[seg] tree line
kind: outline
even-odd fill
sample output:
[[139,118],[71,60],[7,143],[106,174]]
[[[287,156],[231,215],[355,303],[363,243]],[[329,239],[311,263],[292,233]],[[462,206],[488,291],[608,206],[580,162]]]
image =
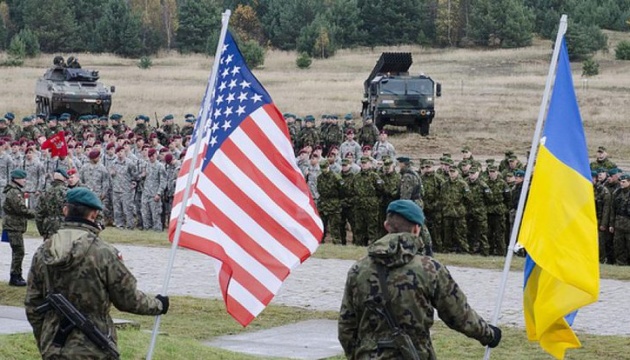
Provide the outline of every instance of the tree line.
[[23,43],[29,53],[40,51],[48,53],[69,52],[107,52],[127,57],[137,57],[154,54],[161,49],[177,50],[183,53],[214,53],[220,28],[221,13],[227,8],[233,10],[230,25],[240,44],[297,51],[315,57],[330,57],[340,48],[406,44],[440,47],[463,47],[474,46],[511,48],[529,46],[535,34],[547,38],[554,38],[561,14],[566,13],[570,19],[567,37],[571,56],[575,59],[586,58],[595,51],[605,48],[607,40],[601,29],[624,31],[629,30],[630,0],[100,0],[1,0],[0,5],[0,48],[8,49],[14,41]]

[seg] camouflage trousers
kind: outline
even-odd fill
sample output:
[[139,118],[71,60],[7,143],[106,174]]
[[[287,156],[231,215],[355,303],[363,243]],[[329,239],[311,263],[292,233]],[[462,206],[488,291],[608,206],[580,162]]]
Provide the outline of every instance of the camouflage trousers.
[[489,248],[487,236],[488,232],[488,228],[487,217],[485,213],[482,215],[468,215],[466,220],[467,224],[467,239],[469,247],[470,253],[478,253],[485,256],[489,256]]
[[598,242],[599,258],[599,262],[603,264],[607,263],[606,262],[606,241],[608,236],[607,235],[609,234],[608,229],[604,230],[603,231],[598,229]]
[[330,237],[333,244],[340,244],[342,239],[341,228],[342,230],[341,221],[341,212],[320,212],[320,216],[324,225],[324,237],[322,240],[322,244],[327,233]]
[[355,208],[354,218],[355,226],[353,230],[353,243],[356,245],[366,246],[378,239],[379,231],[379,226],[383,225],[378,223],[378,200],[368,201],[371,199],[363,199],[367,201],[359,205]]
[[506,228],[505,214],[488,214],[488,241],[491,255],[505,256],[506,254],[505,232]]
[[10,274],[22,275],[22,265],[25,254],[24,244],[23,239],[23,233],[19,232],[7,231],[7,234],[12,251],[12,258],[10,270]]
[[614,231],[614,239],[613,237],[614,245],[614,251],[617,265],[629,265],[630,257],[630,230],[627,230],[615,227]]
[[134,199],[134,209],[136,220],[136,228],[143,229],[142,207],[142,192],[140,191],[135,194]]
[[162,213],[162,204],[161,200],[155,202],[153,197],[142,196],[142,201],[142,211],[141,209],[143,228],[146,230],[152,229],[156,231],[162,231],[161,215]]
[[135,225],[134,220],[135,206],[132,198],[129,193],[119,193],[115,192],[112,194],[113,200],[113,213],[114,225],[117,227],[124,227],[128,229],[133,229]]
[[[3,205],[5,201],[6,197],[5,193],[0,191],[0,217],[4,216]],[[0,185],[0,188],[3,189],[5,188],[3,187],[7,185],[6,184],[4,185]]]
[[438,211],[428,209],[424,209],[425,219],[425,223],[432,238],[432,244],[434,252],[443,252],[442,239],[442,217],[440,212]]
[[110,190],[107,194],[103,194],[103,200],[102,198],[103,206],[103,215],[105,219],[105,223],[113,222],[114,217],[113,212],[113,208],[114,204],[113,199],[113,194]]
[[465,217],[445,217],[443,219],[442,244],[444,252],[469,253],[469,248],[467,240],[467,226]]
[[173,201],[173,197],[171,196],[166,198],[165,198],[163,202],[163,212],[162,216],[164,228],[168,228],[170,221],[170,217],[172,209]]

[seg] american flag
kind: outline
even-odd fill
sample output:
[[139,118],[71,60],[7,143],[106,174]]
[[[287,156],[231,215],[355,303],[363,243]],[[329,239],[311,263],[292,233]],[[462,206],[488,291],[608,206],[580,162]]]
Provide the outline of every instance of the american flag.
[[[228,31],[222,48],[216,83],[208,84],[192,139],[178,177],[169,227],[169,240],[173,241],[178,218],[181,211],[186,212],[178,245],[204,253],[214,258],[220,286],[227,310],[243,326],[249,324],[273,298],[292,269],[304,261],[317,249],[323,234],[323,227],[304,179],[296,164],[286,124],[269,95],[247,67],[234,40]],[[183,207],[183,195],[192,161],[194,144],[201,140],[201,148],[193,176],[190,200]]]

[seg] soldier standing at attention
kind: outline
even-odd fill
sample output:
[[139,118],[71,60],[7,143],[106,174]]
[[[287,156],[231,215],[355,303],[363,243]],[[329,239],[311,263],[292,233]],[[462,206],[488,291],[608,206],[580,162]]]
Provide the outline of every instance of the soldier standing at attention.
[[506,218],[511,197],[510,189],[506,182],[499,177],[498,167],[495,165],[489,165],[487,169],[488,171],[488,177],[487,184],[490,190],[486,209],[488,220],[488,239],[491,255],[505,256],[506,252]]
[[[464,294],[443,264],[433,258],[422,254],[424,246],[419,236],[424,220],[423,212],[413,201],[399,200],[389,204],[385,226],[389,234],[374,242],[368,249],[368,256],[360,260],[352,266],[348,273],[338,321],[338,337],[348,359],[411,359],[414,352],[419,359],[436,359],[431,340],[430,329],[433,324],[434,309],[447,326],[477,340],[484,346],[496,347],[501,339],[501,329],[489,324],[470,307]],[[402,350],[396,337],[408,337],[414,349]],[[401,334],[394,334],[385,316],[390,317],[401,330]]]
[[378,139],[379,131],[377,127],[373,123],[372,117],[367,117],[365,120],[364,125],[358,130],[357,135],[357,141],[361,146],[368,145],[372,146]]
[[41,197],[36,210],[35,220],[39,234],[45,239],[49,238],[53,234],[57,232],[60,227],[63,217],[63,207],[65,203],[65,199],[67,188],[66,182],[69,177],[66,171],[62,169],[57,169],[53,174],[53,181],[50,187],[48,187]]
[[466,207],[470,202],[470,191],[468,185],[460,176],[457,168],[454,164],[452,159],[448,159],[449,163],[448,179],[444,183],[442,189],[442,206],[443,224],[442,233],[443,250],[449,252],[468,253],[469,249],[467,240]]
[[352,153],[354,161],[358,161],[362,154],[362,150],[360,145],[354,139],[354,130],[348,129],[345,134],[346,134],[346,140],[341,144],[339,149],[341,158],[346,158],[348,153]]
[[185,123],[181,129],[180,131],[180,135],[184,138],[187,136],[191,136],[193,132],[196,119],[195,115],[191,114],[187,114],[185,117]]
[[340,227],[341,241],[342,246],[347,244],[347,237],[346,226],[349,225],[352,233],[353,241],[356,245],[356,238],[354,234],[355,227],[354,218],[354,206],[355,196],[353,188],[353,182],[356,176],[351,167],[351,160],[346,158],[341,160],[341,170],[340,174],[342,179],[341,219]]
[[142,193],[141,203],[142,207],[142,221],[144,230],[148,230],[152,228],[155,231],[162,231],[161,212],[162,214],[162,198],[166,184],[166,171],[164,165],[157,161],[158,152],[154,149],[149,149],[147,154],[148,158],[144,174],[144,187]]
[[441,202],[441,193],[444,179],[433,170],[434,162],[431,160],[423,160],[421,163],[421,176],[423,188],[423,201],[424,205],[423,209],[425,216],[425,224],[431,234],[435,251],[442,252],[442,214],[440,200]]
[[130,230],[134,229],[134,197],[130,195],[133,190],[133,186],[138,174],[136,171],[137,168],[132,160],[127,157],[124,147],[120,146],[115,149],[116,159],[110,163],[110,171],[112,182],[112,192],[113,214],[114,224],[117,228],[121,229],[125,228]]
[[5,186],[3,191],[5,198],[3,205],[4,216],[3,219],[3,237],[5,232],[10,244],[12,251],[12,259],[10,271],[10,278],[9,285],[14,286],[25,286],[26,283],[22,276],[22,262],[25,254],[24,250],[23,235],[27,228],[27,219],[31,219],[35,217],[34,211],[26,207],[23,190],[26,180],[27,174],[24,170],[16,169],[10,173],[11,181]]
[[[383,158],[383,166],[380,175],[383,182],[383,188],[380,199],[379,210],[378,224],[384,223],[386,216],[386,209],[390,202],[399,199],[401,180],[401,175],[396,171],[393,159],[388,156]],[[380,236],[384,236],[386,233],[386,228],[381,228]]]
[[614,254],[617,265],[629,265],[630,259],[630,174],[624,174],[620,176],[620,186],[613,194],[611,218],[613,222],[609,229],[610,233],[614,234],[613,243],[614,241]]
[[[0,140],[0,188],[3,189],[7,184],[10,180],[10,174],[11,170],[15,168],[12,157],[7,153],[8,143]],[[2,204],[4,204],[5,194],[0,192],[0,217],[3,213],[2,208]]]
[[373,155],[376,160],[382,160],[383,157],[387,156],[392,159],[396,158],[396,152],[394,146],[388,140],[388,135],[385,130],[381,130],[379,134],[378,140],[374,143],[373,148]]
[[109,314],[112,303],[119,310],[141,315],[151,315],[166,314],[169,307],[169,297],[158,295],[153,298],[137,289],[137,283],[135,278],[123,263],[121,254],[114,247],[98,238],[100,230],[95,222],[98,212],[103,209],[101,202],[95,194],[85,188],[77,188],[68,191],[63,211],[65,218],[61,229],[44,242],[37,250],[34,256],[28,278],[28,287],[26,292],[25,309],[40,353],[44,359],[58,358],[71,359],[112,359],[111,355],[107,354],[95,344],[82,332],[77,329],[69,332],[65,338],[61,339],[59,329],[66,320],[51,309],[43,313],[36,310],[39,306],[43,305],[48,294],[60,294],[76,308],[80,313],[91,320],[97,328],[115,344],[117,340],[116,329]]
[[301,129],[301,130],[298,136],[298,144],[299,148],[303,148],[307,146],[315,147],[315,146],[320,144],[320,138],[318,129],[315,126],[315,118],[311,115],[307,115],[305,118],[305,127]]
[[467,238],[470,249],[472,253],[479,253],[484,256],[489,256],[489,248],[487,236],[488,232],[487,207],[486,207],[491,191],[487,184],[480,178],[480,168],[474,165],[470,171],[467,181],[470,190],[471,198],[470,204],[467,208]]
[[353,229],[353,241],[355,245],[367,246],[378,238],[379,231],[378,216],[379,194],[382,192],[383,182],[379,175],[372,169],[372,163],[368,157],[361,157],[361,171],[354,177],[352,187],[355,195],[354,206],[354,215],[355,229]]
[[419,207],[423,208],[422,195],[422,184],[421,179],[417,172],[412,167],[412,161],[407,157],[398,157],[397,160],[399,165],[401,178],[400,187],[400,199],[406,199],[414,201]]
[[599,258],[600,263],[605,264],[607,252],[606,247],[606,243],[609,232],[608,233],[612,197],[608,189],[602,184],[598,182],[598,171],[592,171],[592,179],[595,196],[596,212],[598,227]]
[[316,185],[319,196],[317,203],[317,207],[325,229],[323,241],[327,232],[329,234],[333,244],[340,244],[341,240],[341,209],[342,187],[342,180],[340,175],[330,170],[329,166],[329,162],[325,160],[320,163],[321,172],[318,176]]

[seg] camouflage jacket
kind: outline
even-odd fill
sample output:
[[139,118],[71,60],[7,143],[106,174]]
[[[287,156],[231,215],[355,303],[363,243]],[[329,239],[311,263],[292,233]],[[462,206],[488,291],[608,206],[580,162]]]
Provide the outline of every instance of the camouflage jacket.
[[341,127],[337,124],[331,124],[326,128],[326,132],[323,134],[322,139],[325,145],[329,147],[332,146],[339,146],[343,141],[343,135]]
[[373,146],[378,139],[379,131],[377,127],[373,124],[366,124],[358,130],[356,137],[357,140],[361,146],[368,145]]
[[300,149],[308,145],[313,147],[320,144],[320,138],[318,130],[315,126],[310,128],[304,127],[300,132],[298,136],[298,145]]
[[454,180],[450,179],[444,182],[442,189],[442,199],[441,197],[442,213],[444,217],[464,217],[466,213],[466,207],[470,201],[470,190],[466,182],[459,177]]
[[342,182],[341,181],[342,187],[342,198],[341,202],[342,208],[348,208],[353,206],[355,198],[355,194],[353,188],[353,184],[355,177],[356,179],[356,174],[351,171],[344,172],[342,170],[340,174]]
[[174,161],[170,164],[166,164],[165,167],[167,182],[165,189],[165,197],[168,198],[173,197],[175,193],[177,180],[180,169],[181,166],[179,162]]
[[387,206],[391,201],[399,199],[399,192],[401,181],[401,177],[399,173],[395,171],[388,173],[381,173],[380,176],[383,181],[383,188],[381,194],[381,204]]
[[56,125],[52,127],[47,127],[44,129],[44,133],[47,138],[48,138],[63,130],[63,127],[60,125]]
[[355,162],[359,161],[360,157],[362,156],[362,152],[361,147],[357,142],[353,140],[351,141],[345,140],[340,146],[339,150],[341,157],[341,158],[345,158],[348,153],[352,153],[353,154],[353,158]]
[[324,214],[341,213],[342,183],[342,179],[340,175],[329,170],[327,171],[322,171],[317,178],[317,192],[319,196],[317,206],[318,204],[318,210]]
[[400,191],[400,199],[405,199],[417,201],[422,199],[422,182],[420,177],[417,172],[409,168],[405,168],[400,171],[401,176]]
[[117,157],[109,166],[112,182],[112,192],[117,193],[128,193],[132,191],[133,183],[137,177],[136,167],[132,160],[128,158],[124,158],[121,162]]
[[67,188],[65,182],[58,180],[54,180],[51,186],[45,191],[37,205],[35,219],[39,234],[46,239],[56,232],[60,227],[63,217],[63,207],[65,203],[65,199]]
[[0,154],[0,187],[4,188],[10,179],[10,175],[11,171],[15,168],[12,157],[8,153]]
[[630,231],[630,188],[619,188],[613,193],[611,211],[611,221],[613,221],[612,226],[616,229],[627,231]]
[[36,141],[40,134],[40,132],[38,128],[32,125],[27,127],[22,128],[21,132],[20,133],[20,138],[25,138],[31,141]]
[[80,172],[80,181],[93,191],[102,199],[103,199],[110,189],[111,183],[111,178],[107,169],[100,163],[96,163],[88,162],[81,167]]
[[180,131],[180,134],[182,137],[191,136],[194,130],[194,126],[183,126]]
[[356,197],[354,203],[354,204],[363,207],[361,208],[369,207],[374,211],[374,207],[378,205],[380,194],[383,188],[383,182],[379,175],[375,171],[369,170],[363,170],[354,176],[352,185],[353,189],[352,190]]
[[499,215],[503,215],[507,213],[511,197],[510,188],[504,180],[497,177],[496,180],[487,179],[486,183],[490,189],[490,193],[487,199],[486,208],[486,212],[489,214]]
[[467,207],[467,214],[472,217],[476,219],[483,218],[487,218],[486,205],[491,194],[491,190],[485,182],[478,178],[476,181],[467,180],[470,191],[470,201]]
[[43,165],[38,159],[34,158],[29,161],[25,157],[21,165],[22,169],[27,173],[26,182],[23,190],[26,192],[31,193],[39,191],[43,191],[45,188],[45,177],[46,173]]
[[598,222],[598,226],[603,227],[607,229],[610,223],[611,202],[612,198],[610,192],[604,185],[599,184],[594,186],[596,209],[596,214]]
[[608,158],[601,160],[596,159],[596,160],[590,163],[590,168],[591,170],[604,169],[609,170],[617,167],[617,165]]
[[348,359],[400,359],[401,356],[396,348],[379,348],[378,342],[392,340],[392,332],[385,319],[377,310],[383,307],[383,295],[378,276],[377,266],[385,267],[387,275],[387,284],[391,299],[391,307],[392,316],[397,319],[402,330],[410,336],[419,354],[421,359],[437,359],[431,343],[430,329],[434,321],[434,309],[447,326],[479,341],[484,345],[492,341],[493,332],[487,323],[469,306],[465,295],[451,276],[446,267],[433,258],[419,254],[418,249],[423,247],[421,239],[408,233],[387,234],[368,247],[368,256],[355,263],[348,272],[338,323],[338,337]]
[[[48,292],[60,293],[70,302],[103,333],[111,336],[116,343],[116,330],[109,314],[112,303],[118,310],[143,315],[156,315],[161,313],[162,305],[160,301],[137,290],[135,278],[122,262],[120,254],[114,247],[98,238],[99,231],[95,224],[83,219],[67,219],[59,231],[46,240],[37,250],[34,256],[28,277],[28,285],[26,291],[25,308],[28,319],[33,328],[33,332],[40,352],[44,358],[97,359],[110,359],[81,332],[76,330],[71,331],[63,347],[59,347],[52,344],[60,323],[60,318],[53,310],[41,314],[34,310],[43,303]],[[49,273],[47,286],[45,271]]]
[[17,183],[10,181],[4,188],[3,192],[5,196],[5,200],[2,205],[4,214],[2,229],[8,231],[24,233],[27,228],[27,219],[32,219],[35,215],[34,211],[26,207],[23,190]]
[[148,128],[146,124],[138,124],[133,128],[132,132],[137,136],[139,136],[147,140],[148,140],[150,132],[150,129]]
[[0,129],[0,137],[10,137],[8,138],[14,139],[16,138],[15,134],[9,127],[5,127],[7,128]]
[[164,165],[156,160],[154,163],[148,162],[146,164],[144,181],[143,196],[145,198],[149,197],[153,197],[157,195],[163,196],[164,190],[166,186],[167,181],[166,176],[166,171]]
[[444,179],[435,172],[429,172],[421,175],[423,190],[423,196],[424,208],[430,211],[434,211],[440,207],[440,203],[442,187],[444,183]]

